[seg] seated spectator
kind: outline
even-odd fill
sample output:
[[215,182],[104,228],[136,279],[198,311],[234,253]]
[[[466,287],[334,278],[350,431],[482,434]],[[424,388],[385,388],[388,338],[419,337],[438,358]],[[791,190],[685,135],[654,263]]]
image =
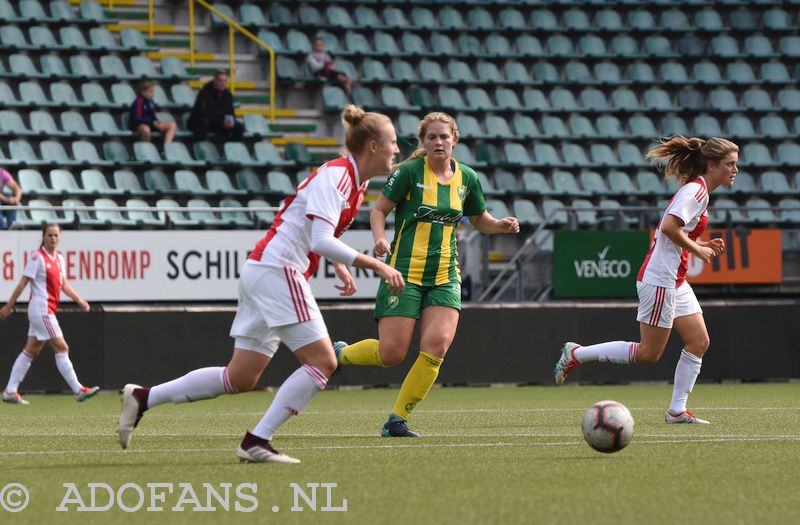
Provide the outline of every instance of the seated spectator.
[[204,140],[210,131],[223,137],[227,140],[241,140],[244,132],[244,127],[242,123],[236,120],[234,116],[233,97],[228,88],[229,77],[226,71],[218,70],[212,80],[205,84],[203,88],[199,91],[188,121],[188,126],[197,141]]
[[[17,210],[2,210],[3,205],[14,206],[21,204],[22,190],[7,170],[0,168],[0,230],[12,229],[16,219]],[[7,189],[12,193],[9,196],[4,190]]]
[[151,143],[152,127],[164,133],[164,143],[168,143],[172,142],[176,133],[177,127],[175,121],[158,121],[156,114],[158,109],[153,100],[155,84],[151,81],[145,80],[139,84],[139,94],[130,107],[129,116],[129,125],[131,129],[139,134],[139,140]]
[[346,92],[348,96],[351,94],[352,88],[351,81],[345,73],[336,69],[333,58],[325,49],[325,41],[320,37],[315,37],[313,45],[313,50],[306,58],[306,65],[310,73],[315,76],[333,81],[339,84]]

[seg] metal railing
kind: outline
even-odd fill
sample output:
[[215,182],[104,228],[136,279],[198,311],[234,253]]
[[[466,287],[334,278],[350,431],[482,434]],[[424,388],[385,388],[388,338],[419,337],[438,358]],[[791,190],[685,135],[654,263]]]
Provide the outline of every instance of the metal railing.
[[[276,58],[274,49],[251,32],[204,0],[188,0],[189,20],[189,60],[192,67],[196,66],[196,57],[195,34],[196,30],[195,15],[195,2],[221,19],[228,25],[230,90],[234,94],[236,89],[235,78],[235,59],[234,36],[237,31],[266,51],[269,56],[269,76],[268,80],[269,92],[269,120],[274,123],[276,116]],[[148,28],[149,38],[153,39],[155,30],[154,19],[154,0],[148,0]],[[113,10],[113,1],[108,6]]]

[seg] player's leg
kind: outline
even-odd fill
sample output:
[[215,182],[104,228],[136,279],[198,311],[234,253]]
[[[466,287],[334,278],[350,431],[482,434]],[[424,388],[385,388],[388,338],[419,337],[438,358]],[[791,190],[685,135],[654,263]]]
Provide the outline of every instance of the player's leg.
[[[82,385],[78,379],[69,355],[69,347],[63,335],[47,341],[54,352],[55,363],[57,368],[75,397],[76,401],[81,402],[96,395],[99,390],[99,386],[87,387]],[[52,323],[57,324],[56,318],[52,315]]]
[[375,318],[378,319],[379,339],[367,339],[348,345],[339,341],[333,346],[341,366],[370,366],[391,367],[403,361],[408,350],[416,321],[420,316],[423,294],[421,288],[412,284],[407,284],[402,294],[398,296],[389,290],[382,280],[376,296]]
[[388,419],[382,427],[381,434],[385,437],[418,437],[419,434],[408,429],[406,422],[410,416],[411,411],[426,397],[438,376],[439,370],[456,333],[460,311],[455,308],[443,306],[429,306],[422,311],[420,327],[420,350],[419,355],[404,379]]
[[271,446],[270,442],[278,430],[291,416],[299,414],[319,392],[325,389],[328,380],[337,368],[337,363],[326,327],[321,316],[301,323],[277,327],[274,330],[281,340],[293,351],[302,365],[282,383],[269,407],[262,418],[252,431],[247,432],[236,454],[242,461],[259,462],[300,463],[297,459],[279,453]]
[[675,329],[684,341],[684,348],[681,352],[675,371],[673,393],[669,408],[665,416],[665,420],[670,423],[708,423],[708,421],[698,418],[690,411],[686,410],[686,404],[701,369],[702,359],[710,344],[710,340],[702,312],[698,302],[689,284],[684,284],[678,290],[676,314],[674,325]]
[[8,382],[4,391],[2,398],[4,402],[20,404],[30,404],[18,392],[19,385],[24,379],[33,361],[39,354],[46,341],[40,341],[33,335],[29,335],[24,348],[19,354],[12,367]]
[[151,130],[149,125],[145,124],[139,124],[137,127],[137,131],[139,136],[139,140],[145,142],[150,142],[152,137],[151,136]]

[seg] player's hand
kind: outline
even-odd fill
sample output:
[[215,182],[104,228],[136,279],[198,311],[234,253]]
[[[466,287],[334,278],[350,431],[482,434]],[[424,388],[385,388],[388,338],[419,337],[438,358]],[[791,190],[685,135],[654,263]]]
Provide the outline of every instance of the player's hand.
[[340,290],[340,296],[345,296],[343,297],[352,296],[357,290],[357,285],[355,280],[346,265],[339,263],[334,263],[334,269],[338,278],[342,281],[342,285],[334,285],[335,289]]
[[389,242],[385,239],[381,239],[376,242],[373,248],[373,252],[376,256],[381,257],[386,256],[391,254]]
[[10,315],[12,311],[12,308],[8,305],[6,305],[1,308],[0,309],[0,320],[6,320]]
[[707,246],[700,246],[696,254],[695,255],[705,262],[707,263],[711,262],[711,259],[716,255],[713,249]]
[[520,229],[519,223],[516,217],[506,217],[500,221],[500,227],[502,232],[507,233],[512,233],[514,234],[519,233]]
[[78,303],[80,307],[84,312],[88,312],[90,310],[90,306],[88,302],[81,298],[78,302]]
[[385,280],[390,291],[398,295],[404,290],[405,284],[402,274],[398,271],[390,266],[382,263],[378,270],[379,275]]
[[705,243],[705,247],[711,248],[714,252],[714,256],[718,256],[725,252],[725,244],[723,238],[715,238]]

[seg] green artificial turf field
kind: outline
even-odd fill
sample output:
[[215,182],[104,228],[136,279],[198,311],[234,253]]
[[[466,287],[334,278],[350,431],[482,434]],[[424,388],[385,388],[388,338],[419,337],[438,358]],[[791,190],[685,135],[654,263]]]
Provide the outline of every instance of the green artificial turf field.
[[[259,392],[190,404],[161,406],[146,415],[133,437],[130,450],[122,451],[115,440],[120,396],[107,392],[80,405],[67,396],[29,396],[30,406],[0,405],[0,522],[4,524],[126,524],[309,523],[394,524],[675,523],[800,523],[800,383],[697,385],[689,406],[713,425],[664,425],[663,413],[672,391],[669,385],[472,388],[437,388],[416,411],[410,426],[426,435],[419,439],[378,438],[378,432],[397,390],[383,389],[323,392],[303,414],[290,420],[274,442],[278,449],[303,460],[301,465],[240,464],[233,453],[246,429],[255,425],[273,394]],[[609,456],[592,451],[583,441],[579,424],[586,407],[601,399],[613,399],[628,405],[635,419],[635,436],[629,448]],[[13,482],[26,486],[28,507],[14,514],[8,510],[26,499]],[[313,483],[317,483],[316,512],[312,508]],[[295,493],[292,482],[303,488],[306,499]],[[204,483],[215,489],[221,499],[215,499]],[[80,506],[111,510],[78,511]],[[90,483],[96,483],[94,506]]]

